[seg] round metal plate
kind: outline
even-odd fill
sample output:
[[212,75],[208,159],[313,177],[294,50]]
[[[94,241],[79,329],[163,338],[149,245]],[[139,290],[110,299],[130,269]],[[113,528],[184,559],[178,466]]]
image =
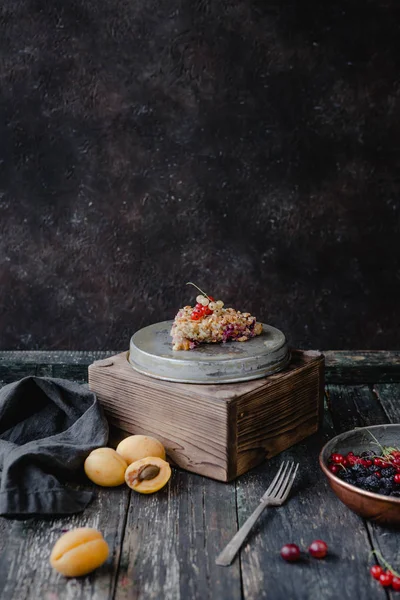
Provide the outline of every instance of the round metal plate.
[[290,355],[284,334],[276,328],[263,324],[263,334],[243,343],[233,341],[219,344],[203,344],[192,350],[186,351],[173,351],[170,333],[173,321],[165,321],[151,325],[140,330],[133,335],[130,342],[129,362],[133,368],[142,373],[160,379],[183,383],[211,384],[228,383],[257,379],[271,374],[283,369],[289,363]]

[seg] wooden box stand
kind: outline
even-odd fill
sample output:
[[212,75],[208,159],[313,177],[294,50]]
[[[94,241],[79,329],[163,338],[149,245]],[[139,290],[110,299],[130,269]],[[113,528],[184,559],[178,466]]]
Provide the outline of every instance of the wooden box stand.
[[129,434],[146,434],[157,438],[164,444],[168,455],[176,465],[190,471],[222,481],[231,480],[317,431],[323,413],[324,355],[313,351],[305,352],[294,350],[290,364],[285,370],[265,378],[233,384],[205,385],[175,383],[156,379],[137,372],[129,365],[126,352],[89,365],[89,387],[97,396],[110,422]]

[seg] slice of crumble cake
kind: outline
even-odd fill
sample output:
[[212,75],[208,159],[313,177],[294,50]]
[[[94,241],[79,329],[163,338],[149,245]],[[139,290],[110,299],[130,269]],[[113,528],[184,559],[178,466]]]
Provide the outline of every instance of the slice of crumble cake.
[[255,317],[247,313],[243,313],[232,308],[224,308],[224,304],[221,300],[215,301],[213,297],[203,293],[196,298],[196,307],[186,306],[180,309],[175,318],[171,331],[173,350],[190,350],[203,343],[213,343],[226,342],[230,340],[244,342],[262,333],[262,324],[257,322]]

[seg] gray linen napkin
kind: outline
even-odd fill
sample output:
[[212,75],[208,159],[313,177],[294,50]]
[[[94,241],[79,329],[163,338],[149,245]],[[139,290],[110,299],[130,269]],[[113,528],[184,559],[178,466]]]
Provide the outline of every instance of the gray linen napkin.
[[92,492],[73,489],[64,483],[80,474],[85,459],[92,449],[106,445],[108,437],[108,425],[95,395],[83,386],[67,380],[31,376],[3,387],[0,392],[0,515],[7,516],[69,514],[82,511],[93,498]]

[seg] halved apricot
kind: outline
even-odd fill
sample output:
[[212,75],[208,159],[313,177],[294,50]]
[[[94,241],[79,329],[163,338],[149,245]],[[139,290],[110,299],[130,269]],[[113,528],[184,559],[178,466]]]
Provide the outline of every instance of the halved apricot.
[[165,461],[166,455],[165,448],[161,442],[153,437],[142,435],[133,435],[126,438],[119,443],[116,449],[117,453],[121,455],[127,463],[128,465],[138,460],[145,458],[149,456],[154,457],[159,457]]
[[128,486],[135,491],[140,493],[147,494],[153,493],[159,490],[165,486],[171,477],[171,469],[169,464],[159,457],[152,457],[150,456],[134,462],[129,465],[125,473],[125,480]]

